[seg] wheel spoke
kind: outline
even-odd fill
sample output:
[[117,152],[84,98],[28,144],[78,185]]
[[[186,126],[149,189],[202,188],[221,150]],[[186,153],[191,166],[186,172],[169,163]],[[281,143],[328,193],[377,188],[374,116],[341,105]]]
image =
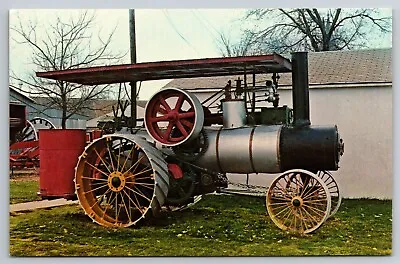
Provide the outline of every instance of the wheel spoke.
[[[137,202],[137,205],[131,198],[129,194],[128,196],[128,193],[124,190],[123,190],[125,194],[126,194],[129,199],[139,211],[143,214],[145,212],[140,208],[139,204],[140,205],[135,195],[134,196]],[[130,189],[129,187],[128,189]]]
[[184,95],[185,94],[181,93],[178,98],[174,109],[174,110],[178,111],[177,110],[181,109],[182,106],[184,101]]
[[290,205],[290,203],[288,202],[274,202],[274,203],[270,205]]
[[304,203],[308,203],[321,202],[326,202],[326,199],[317,199],[315,200],[303,200]]
[[93,149],[96,154],[102,163],[106,168],[111,175],[111,171],[109,169],[110,164],[107,165],[103,159],[97,151],[95,147],[94,149]]
[[309,186],[305,186],[303,191],[301,195],[299,196],[304,197],[309,197],[308,194],[309,196],[310,192],[312,192],[311,194],[315,192],[314,187],[315,187],[317,183],[313,184],[314,183],[310,183],[313,185]]
[[187,120],[183,119],[180,120],[180,121],[182,124],[183,125],[190,129],[190,131],[193,127],[195,125],[191,122]]
[[167,112],[170,112],[171,110],[170,106],[168,104],[162,96],[159,96],[159,99],[161,104],[165,109]]
[[[142,197],[149,201],[152,201],[150,199],[143,194],[138,192],[127,186],[126,187],[126,188],[136,194],[137,194]],[[135,188],[135,184],[133,187]]]
[[[85,164],[89,165],[91,167],[101,173],[108,177],[108,174],[104,172],[98,168],[86,161],[85,160]],[[86,178],[88,178],[87,176]]]
[[116,219],[115,217],[117,223],[118,221],[118,193],[117,191],[115,198],[115,213]]
[[117,164],[117,171],[119,171],[120,159],[121,153],[121,149],[123,144],[122,143],[122,139],[120,139],[119,154],[118,153]]
[[105,184],[104,185],[93,189],[89,190],[83,193],[86,194],[93,192],[97,190],[108,186],[109,185]]
[[136,178],[135,177],[135,182],[136,184],[138,180],[148,179],[152,179],[153,181],[154,177],[150,175],[151,176],[147,176]]
[[134,170],[132,171],[136,170],[136,169],[140,162],[144,157],[144,155],[138,159],[127,171],[121,173],[125,174],[130,171],[131,171],[131,169],[135,166],[136,166]]
[[107,193],[111,191],[109,188],[107,191],[106,189],[106,193],[105,191],[97,200],[96,198],[96,202],[90,207],[92,209],[95,205],[99,203],[99,202]]
[[[144,173],[148,172],[152,170],[152,168],[147,167],[145,168],[139,172],[135,174],[132,174],[131,176],[124,178],[127,179],[132,178],[132,176],[135,180],[140,179],[142,178],[136,178],[137,175],[140,175]],[[146,170],[144,169],[149,168]]]
[[282,210],[275,214],[275,217],[282,213],[283,212],[287,210],[290,210],[290,207],[288,206],[286,207]]
[[[154,188],[154,184],[149,184],[143,183],[135,182],[135,184],[142,186],[151,190],[155,189]],[[153,187],[148,187],[151,186]]]
[[188,135],[188,133],[185,129],[180,121],[177,121],[176,124],[177,127],[184,137],[187,137]]
[[[91,180],[102,181],[106,181],[106,182],[109,180],[105,179],[98,178],[88,177],[83,176],[80,178],[85,179]],[[107,174],[104,175],[109,176]]]
[[168,121],[168,116],[166,115],[162,115],[164,116],[160,116],[149,118],[149,121],[152,123],[163,122]]
[[282,225],[283,223],[286,227],[287,225],[285,223],[288,218],[289,217],[292,210],[289,206],[288,208],[289,210],[283,215],[282,215],[281,219]]
[[105,208],[103,210],[102,218],[103,220],[108,209],[109,207],[110,209],[110,204],[113,200],[110,198],[112,197],[114,193],[112,192],[111,192],[109,197],[107,199],[105,204]]
[[305,220],[303,215],[302,212],[301,208],[299,209],[300,219],[300,229],[304,232],[306,226],[304,222]]
[[[315,218],[315,217],[308,212],[305,208],[301,207],[302,210],[313,220],[315,220],[313,221],[317,224],[320,222],[316,219]],[[312,221],[311,222],[312,224]]]
[[109,141],[108,139],[106,142],[107,148],[109,155],[111,164],[113,171],[116,171],[115,166],[114,168],[113,160],[110,148]]
[[170,138],[171,133],[174,125],[171,121],[168,125],[168,126],[163,136],[164,139],[169,140]]
[[161,108],[159,104],[156,111],[156,113],[161,113],[159,114],[166,115],[168,113],[166,109]]
[[[286,188],[283,187],[280,183],[281,182],[277,182],[277,183],[278,184],[273,187],[277,188],[282,191],[286,194],[288,195],[285,197],[291,197],[291,195],[287,192]],[[278,185],[279,183],[279,187]]]
[[128,155],[125,159],[124,163],[121,169],[122,174],[125,167],[127,161],[131,155],[133,150],[134,150],[135,146],[135,144],[132,144],[132,146],[131,150],[130,150]]
[[124,198],[121,192],[120,193],[122,202],[126,212],[127,216],[129,220],[129,222],[132,222],[131,218],[130,213],[128,210],[128,209],[124,200]]
[[[323,188],[322,186],[318,186],[316,190],[315,188],[313,191],[306,193],[308,194],[302,197],[305,200],[309,199],[311,197],[316,193],[317,193],[322,190],[323,192]],[[314,188],[310,188],[311,191]]]
[[179,119],[183,119],[195,117],[195,112],[192,111],[190,112],[181,113],[178,115]]
[[321,210],[309,205],[303,204],[303,206],[308,208],[313,211],[315,211],[313,212],[319,216],[321,216],[321,215],[317,213],[320,212],[321,212],[323,217],[324,213],[325,215],[325,211],[323,210]]

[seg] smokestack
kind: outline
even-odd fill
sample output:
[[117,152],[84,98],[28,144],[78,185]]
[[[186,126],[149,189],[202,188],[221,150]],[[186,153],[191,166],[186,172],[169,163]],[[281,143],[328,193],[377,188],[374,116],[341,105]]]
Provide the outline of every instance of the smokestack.
[[308,69],[308,59],[307,52],[296,52],[292,54],[292,85],[294,121],[294,126],[305,126],[311,124],[310,120],[309,99],[309,92]]

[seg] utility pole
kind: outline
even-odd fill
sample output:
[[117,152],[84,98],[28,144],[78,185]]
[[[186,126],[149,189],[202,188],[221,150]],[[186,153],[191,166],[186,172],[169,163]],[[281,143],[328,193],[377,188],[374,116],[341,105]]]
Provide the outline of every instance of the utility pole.
[[[137,62],[136,55],[136,44],[135,23],[135,10],[133,9],[129,9],[129,22],[130,44],[130,54],[131,64],[135,64]],[[136,100],[137,100],[136,96],[137,90],[137,84],[136,80],[134,80],[130,82],[131,90],[131,122],[132,120],[131,127],[131,132],[134,127],[136,127],[137,123],[137,104]]]

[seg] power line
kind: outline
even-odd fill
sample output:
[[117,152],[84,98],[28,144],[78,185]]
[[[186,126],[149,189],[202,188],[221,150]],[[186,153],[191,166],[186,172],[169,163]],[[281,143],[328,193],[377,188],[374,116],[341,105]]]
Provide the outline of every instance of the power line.
[[211,26],[211,27],[217,34],[221,34],[220,33],[206,17],[201,14],[202,13],[197,10],[194,11],[197,11],[198,15],[210,26]]
[[216,39],[217,39],[217,37],[213,32],[209,30],[209,28],[198,15],[194,12],[196,10],[191,10],[191,11],[193,14],[197,19],[198,20],[200,21],[202,25],[204,25],[205,28],[212,36],[213,37]]
[[169,16],[168,10],[164,9],[162,10],[169,23],[177,34],[179,35],[181,39],[187,43],[196,53],[199,57],[200,57],[199,53],[197,51],[191,43],[187,40],[186,39],[178,30],[174,24]]

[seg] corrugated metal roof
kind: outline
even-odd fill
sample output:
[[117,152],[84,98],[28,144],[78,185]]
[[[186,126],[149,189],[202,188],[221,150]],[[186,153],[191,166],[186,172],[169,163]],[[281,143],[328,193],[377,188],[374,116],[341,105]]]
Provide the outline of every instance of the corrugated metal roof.
[[[314,52],[308,53],[309,77],[310,88],[314,85],[339,85],[369,83],[392,83],[392,48],[388,49],[364,50],[340,51]],[[172,87],[188,89],[205,88],[220,88],[224,87],[229,79],[234,80],[239,77],[243,79],[242,75],[235,75],[233,76],[205,77],[186,79],[175,79],[163,87]],[[291,73],[280,73],[279,86],[291,86]],[[261,85],[266,79],[270,80],[272,75],[260,74],[256,76],[256,84]],[[247,79],[248,84],[252,82],[252,76],[248,74]]]

